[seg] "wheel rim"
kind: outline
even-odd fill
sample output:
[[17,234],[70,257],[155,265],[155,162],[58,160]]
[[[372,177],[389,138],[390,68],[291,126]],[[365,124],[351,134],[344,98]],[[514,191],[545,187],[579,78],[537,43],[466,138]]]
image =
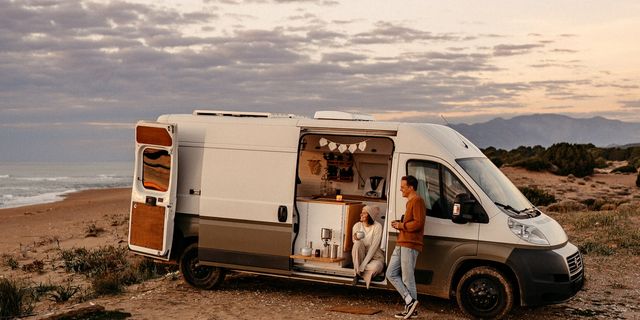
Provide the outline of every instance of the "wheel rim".
[[189,268],[191,273],[192,274],[194,279],[200,280],[204,280],[211,276],[214,271],[214,267],[208,266],[206,266],[199,264],[199,259],[196,257],[192,257],[190,260],[189,264]]
[[492,281],[482,278],[484,279],[477,279],[470,283],[467,291],[467,295],[472,306],[474,308],[481,311],[488,311],[493,309],[499,304],[500,296],[500,292],[498,286]]

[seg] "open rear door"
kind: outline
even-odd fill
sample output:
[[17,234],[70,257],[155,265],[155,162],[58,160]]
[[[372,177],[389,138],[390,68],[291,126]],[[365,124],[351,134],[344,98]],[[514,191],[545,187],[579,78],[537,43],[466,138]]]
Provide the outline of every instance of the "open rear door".
[[178,159],[176,132],[176,126],[172,124],[140,121],[136,126],[136,141],[134,179],[132,189],[129,226],[129,236],[128,241],[130,250],[164,260],[169,260],[173,236],[176,199],[177,171]]

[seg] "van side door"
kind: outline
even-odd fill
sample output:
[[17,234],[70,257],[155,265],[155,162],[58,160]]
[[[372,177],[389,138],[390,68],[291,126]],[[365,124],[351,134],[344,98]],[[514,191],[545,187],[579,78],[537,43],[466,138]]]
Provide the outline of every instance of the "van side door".
[[264,125],[258,118],[253,125],[249,120],[237,121],[230,119],[207,129],[207,140],[204,145],[199,217],[198,255],[201,263],[233,269],[283,274],[290,273],[290,262],[294,207],[294,199],[299,132],[299,128],[286,122],[281,125],[275,120],[270,121],[270,125]]
[[176,196],[178,158],[177,146],[176,126],[172,124],[142,121],[137,123],[135,134],[136,143],[135,152],[135,164],[130,211],[128,244],[131,250],[164,260],[169,260],[173,239]]
[[[402,176],[413,175],[418,179],[418,195],[424,199],[427,209],[423,242],[423,250],[419,256],[416,265],[416,283],[419,292],[442,297],[449,297],[449,281],[457,262],[466,257],[477,255],[479,228],[478,223],[456,224],[451,220],[453,204],[456,195],[460,193],[469,193],[472,198],[477,198],[459,177],[449,164],[440,159],[426,156],[400,153],[396,181],[397,190],[392,190],[391,194],[395,197],[394,208],[397,219],[406,211],[406,201],[399,189]],[[390,235],[394,246],[398,233]]]

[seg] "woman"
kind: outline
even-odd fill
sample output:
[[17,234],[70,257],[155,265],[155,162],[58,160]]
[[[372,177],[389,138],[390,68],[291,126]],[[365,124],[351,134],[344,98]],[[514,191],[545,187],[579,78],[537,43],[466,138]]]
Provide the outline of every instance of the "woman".
[[372,278],[383,270],[384,266],[384,254],[380,247],[382,237],[383,229],[381,224],[375,221],[379,213],[379,207],[365,206],[362,210],[360,216],[360,221],[356,223],[353,227],[352,235],[354,244],[352,250],[352,256],[354,267],[355,275],[353,283],[356,285],[359,277],[364,279],[368,289]]

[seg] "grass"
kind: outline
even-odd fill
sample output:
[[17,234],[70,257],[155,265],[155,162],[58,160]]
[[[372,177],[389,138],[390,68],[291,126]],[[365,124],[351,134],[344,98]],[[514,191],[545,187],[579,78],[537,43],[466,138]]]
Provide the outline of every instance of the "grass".
[[22,282],[3,278],[0,278],[0,319],[10,319],[27,315],[31,313],[33,309],[35,301],[32,289]]
[[66,270],[70,272],[74,272],[82,274],[89,278],[93,291],[98,295],[111,295],[123,292],[125,286],[141,282],[158,277],[176,270],[176,266],[157,263],[149,259],[143,259],[138,257],[132,258],[128,256],[128,251],[126,247],[107,246],[91,250],[83,248],[78,248],[67,250],[61,250],[61,256]]
[[72,285],[72,281],[70,280],[65,283],[66,284],[60,285],[55,285],[49,293],[50,299],[58,303],[69,301],[74,295],[80,291],[81,287]]
[[627,206],[622,205],[617,210],[603,211],[593,211],[561,213],[552,214],[552,217],[558,221],[564,228],[572,242],[576,244],[584,254],[608,256],[611,255],[640,255],[640,229],[636,226],[640,225],[640,207],[627,205]]
[[15,270],[19,268],[19,263],[12,255],[6,254],[2,254],[2,261],[3,265],[8,267],[12,269],[13,270]]

